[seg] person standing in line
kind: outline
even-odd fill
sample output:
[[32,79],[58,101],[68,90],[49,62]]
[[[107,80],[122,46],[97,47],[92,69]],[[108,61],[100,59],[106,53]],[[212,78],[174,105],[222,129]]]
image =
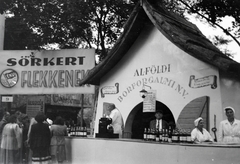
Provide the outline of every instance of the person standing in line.
[[17,110],[16,110],[14,114],[14,116],[15,114],[17,118],[17,122],[20,126],[21,124],[21,123],[19,119],[21,117],[22,113],[21,111]]
[[240,143],[240,120],[236,119],[234,115],[235,113],[235,109],[229,106],[224,108],[224,111],[227,117],[227,119],[220,122],[219,128],[218,133],[219,131],[218,141],[224,143]]
[[52,136],[51,141],[51,150],[52,162],[55,163],[62,163],[66,160],[65,143],[65,136],[69,135],[68,134],[67,131],[67,127],[68,126],[64,125],[64,121],[62,117],[58,116],[51,127],[51,132]]
[[10,118],[10,113],[9,112],[5,112],[3,117],[1,121],[0,122],[0,143],[1,145],[2,132],[4,127],[8,122],[9,116]]
[[[29,148],[30,131],[31,132],[32,125],[37,124],[37,120],[36,122],[35,117],[33,117],[30,119],[29,130],[28,128],[27,139],[26,144]],[[28,156],[28,163],[31,164],[32,160],[32,151],[33,150],[29,149]],[[36,116],[39,115],[45,115],[43,111],[41,109],[36,115]],[[48,119],[44,120],[44,123],[48,125],[49,126],[48,122],[47,124],[47,120]]]
[[194,121],[195,128],[192,130],[191,134],[191,138],[194,143],[210,142],[213,142],[213,139],[209,132],[204,128],[203,127],[204,123],[203,125],[203,118],[200,117],[198,118]]
[[20,156],[20,151],[22,143],[22,137],[21,139],[22,131],[22,130],[17,123],[17,119],[16,115],[11,115],[9,118],[9,123],[6,124],[3,129],[2,133],[1,152],[1,163],[6,164],[17,164],[21,163]]
[[35,120],[38,122],[31,126],[31,128],[29,136],[29,141],[30,148],[32,151],[32,163],[35,164],[46,164],[51,163],[50,147],[51,135],[50,130],[48,124],[44,123],[45,119],[46,121],[46,116],[42,113],[38,113],[35,118]]
[[108,107],[109,115],[107,117],[111,119],[112,121],[111,125],[113,129],[113,133],[118,134],[119,134],[119,138],[122,138],[123,128],[124,124],[123,126],[123,119],[121,114],[120,111],[116,108],[115,104],[112,103],[108,105]]
[[160,110],[156,110],[155,114],[155,118],[157,119],[155,119],[151,121],[150,120],[149,127],[151,129],[157,130],[158,129],[159,131],[163,129],[168,129],[169,125],[168,124],[165,120],[161,119],[163,118],[163,112]]
[[22,158],[24,163],[28,163],[29,147],[27,143],[28,135],[29,126],[30,122],[29,118],[27,114],[22,114],[19,118],[20,123],[21,121],[22,127],[22,144],[23,142],[22,149]]

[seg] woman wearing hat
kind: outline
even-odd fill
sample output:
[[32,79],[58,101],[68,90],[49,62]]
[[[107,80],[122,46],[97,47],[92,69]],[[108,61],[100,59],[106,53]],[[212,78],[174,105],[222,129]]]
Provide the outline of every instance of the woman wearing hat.
[[213,139],[209,132],[204,128],[203,127],[204,123],[203,125],[203,119],[200,117],[194,121],[195,127],[197,127],[193,129],[191,133],[191,137],[193,142],[196,143],[209,142],[213,142]]
[[235,115],[235,110],[231,107],[227,107],[225,108],[224,109],[225,113],[227,117],[227,119],[220,122],[219,131],[219,139],[218,137],[219,142],[228,143],[240,143],[240,120],[235,119],[234,113]]

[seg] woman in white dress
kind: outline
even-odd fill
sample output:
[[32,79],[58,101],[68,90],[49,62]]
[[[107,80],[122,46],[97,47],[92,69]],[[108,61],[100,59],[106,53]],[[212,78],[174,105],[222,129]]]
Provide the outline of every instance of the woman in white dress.
[[17,122],[17,118],[15,115],[11,115],[9,118],[9,123],[6,124],[3,129],[2,134],[1,150],[0,163],[9,164],[16,164],[21,163],[21,156],[20,152],[22,143],[22,130],[16,122]]
[[200,117],[194,121],[195,127],[197,127],[193,129],[191,133],[191,137],[193,142],[196,143],[209,142],[213,142],[213,139],[209,132],[204,128],[203,127],[203,119]]
[[240,120],[237,120],[234,115],[235,113],[235,112],[234,108],[230,107],[225,107],[227,108],[224,108],[225,113],[227,117],[227,119],[220,122],[219,131],[219,136],[218,141],[222,143],[240,143]]
[[64,125],[64,121],[62,117],[58,116],[54,122],[54,123],[51,127],[51,132],[52,136],[51,141],[51,150],[52,162],[55,163],[62,163],[66,160],[65,143],[65,136],[67,136],[67,127],[68,126]]

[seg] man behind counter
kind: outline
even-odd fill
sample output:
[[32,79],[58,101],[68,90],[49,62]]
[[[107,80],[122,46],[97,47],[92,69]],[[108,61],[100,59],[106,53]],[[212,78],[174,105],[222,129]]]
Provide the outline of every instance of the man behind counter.
[[106,116],[109,118],[111,118],[112,122],[111,125],[113,128],[115,134],[119,134],[119,138],[123,137],[122,136],[123,130],[123,120],[122,116],[120,112],[115,106],[116,105],[112,103],[108,105],[108,111],[110,112],[109,115]]
[[156,110],[155,114],[155,118],[157,118],[151,121],[150,122],[149,127],[150,129],[154,129],[156,132],[157,128],[160,132],[161,129],[168,129],[168,125],[169,126],[167,122],[161,118],[163,118],[163,111],[159,110]]

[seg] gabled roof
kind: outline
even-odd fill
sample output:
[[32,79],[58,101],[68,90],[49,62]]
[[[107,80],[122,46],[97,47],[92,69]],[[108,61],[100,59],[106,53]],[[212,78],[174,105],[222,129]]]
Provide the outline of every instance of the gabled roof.
[[221,71],[225,72],[237,77],[240,77],[240,64],[225,55],[208,40],[195,25],[176,14],[168,11],[159,3],[153,3],[148,0],[142,0],[142,4],[138,3],[135,7],[129,18],[125,24],[124,31],[116,43],[113,48],[108,54],[105,59],[92,69],[91,69],[89,73],[80,83],[80,85],[87,84],[99,85],[100,79],[112,69],[124,56],[138,37],[142,29],[148,24],[152,24],[167,38],[174,44],[187,53],[192,56],[200,60],[216,67]]

